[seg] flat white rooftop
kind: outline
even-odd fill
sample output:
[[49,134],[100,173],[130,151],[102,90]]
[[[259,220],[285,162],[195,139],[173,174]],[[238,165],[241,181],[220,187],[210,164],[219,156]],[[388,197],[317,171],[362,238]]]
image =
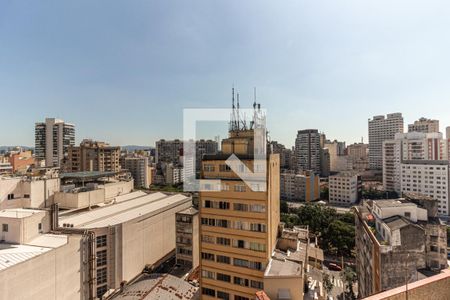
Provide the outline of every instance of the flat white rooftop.
[[6,209],[0,210],[0,219],[1,217],[8,218],[24,218],[40,213],[45,213],[45,211],[43,210],[31,209],[16,208],[12,209]]
[[65,235],[44,234],[32,240],[29,244],[18,244],[0,243],[0,271],[8,268],[17,264],[28,260],[32,258],[47,252],[64,245],[67,244],[67,236]]
[[167,208],[190,200],[190,197],[180,194],[168,195],[158,192],[156,193],[141,195],[135,198],[108,205],[103,207],[95,208],[90,211],[86,211],[70,215],[61,216],[60,221],[60,225],[78,228],[97,228],[116,225],[139,217],[145,215],[156,213]]

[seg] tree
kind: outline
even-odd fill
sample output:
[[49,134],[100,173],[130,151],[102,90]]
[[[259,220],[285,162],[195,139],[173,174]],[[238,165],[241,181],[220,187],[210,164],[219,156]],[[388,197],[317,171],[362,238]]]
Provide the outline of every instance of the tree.
[[326,272],[323,276],[323,286],[327,293],[328,296],[331,292],[334,286],[329,274],[327,273]]
[[345,295],[344,299],[356,299],[356,297],[353,291],[353,286],[356,282],[357,280],[357,276],[353,269],[350,267],[345,267],[341,272],[341,277],[345,285],[344,293]]
[[289,213],[289,207],[287,202],[285,201],[280,201],[280,212],[283,213]]

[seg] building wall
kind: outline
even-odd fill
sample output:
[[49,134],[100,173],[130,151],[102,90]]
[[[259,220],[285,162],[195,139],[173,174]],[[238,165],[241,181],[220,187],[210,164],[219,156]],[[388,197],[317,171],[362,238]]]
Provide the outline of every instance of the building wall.
[[78,300],[83,299],[83,290],[81,272],[81,236],[68,236],[68,244],[39,255],[26,261],[0,271],[0,299],[4,300],[15,299],[51,300],[68,299]]
[[293,300],[303,300],[303,287],[304,283],[301,275],[298,277],[292,277],[276,278],[264,277],[264,290],[267,295],[270,299],[278,299],[278,289],[289,289],[291,298],[288,299]]
[[[60,180],[57,178],[33,180],[26,179],[24,180],[17,178],[8,179],[0,180],[0,208],[42,208],[49,207],[53,202],[54,195],[60,188]],[[8,194],[14,194],[14,199],[8,201]]]
[[59,203],[60,207],[68,209],[83,208],[88,207],[99,204],[105,202],[105,189],[98,189],[96,190],[81,192],[74,193],[70,192],[60,192],[56,193],[55,198],[55,203]]
[[140,219],[125,223],[121,227],[120,235],[117,236],[122,240],[120,249],[116,256],[120,260],[121,270],[121,280],[116,282],[115,289],[122,280],[129,280],[133,278],[143,270],[145,266],[153,264],[175,249],[175,213],[191,206],[191,202],[189,198],[186,201],[161,213],[150,217],[146,216]]

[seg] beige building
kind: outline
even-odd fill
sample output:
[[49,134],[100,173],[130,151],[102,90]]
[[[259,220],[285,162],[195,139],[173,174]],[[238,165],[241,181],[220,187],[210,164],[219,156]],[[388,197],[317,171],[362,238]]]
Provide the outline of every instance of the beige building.
[[69,172],[92,171],[101,171],[99,172],[107,171],[116,172],[120,171],[120,146],[111,146],[107,143],[84,139],[79,146],[70,146],[68,149],[68,155],[67,160],[65,163],[65,169]]
[[297,174],[294,172],[285,172],[280,174],[280,196],[282,200],[293,201],[305,201],[307,202],[316,200],[320,198],[320,181],[319,177],[312,172],[308,172],[306,171],[301,174]]
[[122,169],[125,169],[129,171],[134,180],[135,188],[149,188],[151,181],[151,167],[149,166],[149,162],[148,157],[142,156],[132,156],[128,157],[121,157],[121,165]]
[[424,118],[423,117],[418,120],[416,120],[413,124],[409,124],[408,127],[408,132],[414,132],[433,133],[438,133],[439,131],[439,120],[435,120]]
[[361,171],[367,170],[369,168],[368,155],[368,144],[360,143],[353,143],[355,144],[348,145],[347,148],[347,154],[348,158],[352,165],[352,169],[354,170]]

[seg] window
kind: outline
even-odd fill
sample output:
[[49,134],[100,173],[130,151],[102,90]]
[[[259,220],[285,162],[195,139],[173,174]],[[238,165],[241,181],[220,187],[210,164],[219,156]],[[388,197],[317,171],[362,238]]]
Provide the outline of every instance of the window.
[[30,198],[30,195],[28,194],[24,194],[24,198]]
[[214,272],[206,270],[202,270],[202,276],[203,278],[214,279],[214,277],[215,279]]
[[102,250],[97,252],[97,267],[104,266],[107,264],[107,252],[106,250]]
[[217,298],[224,300],[229,300],[230,298],[228,293],[221,291],[217,291]]
[[234,300],[251,300],[249,298],[237,295],[235,295]]
[[216,293],[215,294],[215,290],[208,288],[202,288],[202,293],[203,295],[207,295],[213,297],[215,297]]
[[217,255],[216,257],[216,261],[219,263],[230,264],[230,257],[225,256],[221,255]]
[[229,245],[231,244],[231,240],[229,238],[217,237],[216,239],[216,243],[220,245],[230,246]]
[[438,247],[434,245],[433,245],[431,246],[430,247],[430,251],[433,252],[438,252]]
[[245,192],[246,190],[246,189],[245,185],[235,185],[234,187],[234,191],[237,192]]
[[214,165],[210,164],[205,164],[204,167],[204,171],[209,172],[214,172],[215,170],[215,169]]
[[217,278],[215,279],[226,282],[231,282],[231,276],[226,274],[218,273],[217,274]]
[[14,194],[8,194],[7,199],[9,200],[13,200],[14,198]]
[[255,281],[251,280],[251,287],[256,289],[263,290],[264,288],[263,282]]
[[214,261],[214,256],[215,258],[214,254],[203,252],[201,254],[202,259],[207,260]]
[[244,278],[236,277],[234,277],[234,284],[248,287],[249,285],[249,280]]
[[405,217],[407,218],[411,218],[411,213],[409,212],[405,212]]
[[233,260],[233,264],[236,266],[242,267],[246,267],[247,268],[248,266],[248,262],[249,264],[248,260],[238,259],[239,258],[234,258]]
[[8,224],[2,224],[2,231],[4,232],[8,232]]
[[97,297],[101,299],[101,297],[105,294],[107,290],[107,286],[105,284],[104,286],[98,287],[97,288]]
[[214,237],[212,236],[206,235],[202,235],[202,242],[214,244]]
[[96,246],[97,248],[101,247],[105,247],[107,244],[107,236],[105,235],[101,235],[103,236],[97,236],[96,239]]
[[219,167],[220,172],[227,172],[231,171],[231,169],[228,165],[224,164],[221,164]]
[[97,285],[99,285],[107,282],[107,269],[105,268],[100,268],[102,269],[97,269]]

